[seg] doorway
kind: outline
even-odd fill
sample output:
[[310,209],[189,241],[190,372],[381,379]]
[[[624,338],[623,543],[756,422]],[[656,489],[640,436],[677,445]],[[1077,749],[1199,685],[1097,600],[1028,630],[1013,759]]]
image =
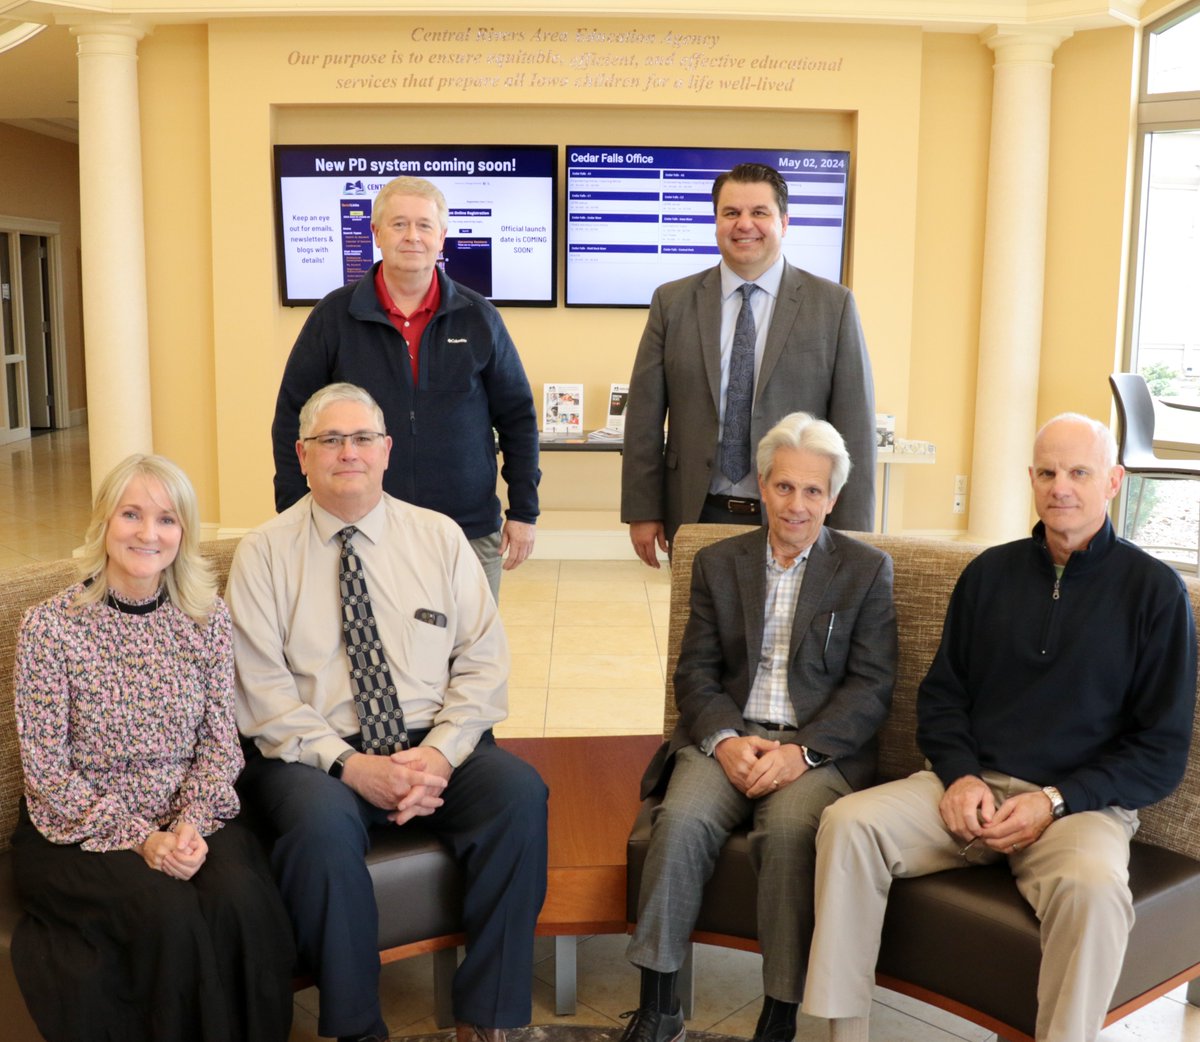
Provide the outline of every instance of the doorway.
[[0,217],[0,370],[0,444],[14,441],[66,426],[65,363],[61,340],[61,283],[57,261],[59,245],[57,224]]

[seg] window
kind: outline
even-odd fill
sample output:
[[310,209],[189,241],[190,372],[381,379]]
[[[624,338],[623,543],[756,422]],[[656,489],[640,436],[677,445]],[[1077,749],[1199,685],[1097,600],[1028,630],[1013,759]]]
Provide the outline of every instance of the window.
[[1153,95],[1180,92],[1200,92],[1200,61],[1196,58],[1200,53],[1200,17],[1185,13],[1181,18],[1179,12],[1175,12],[1164,22],[1150,28],[1146,35],[1146,54],[1144,63],[1146,74],[1146,93]]
[[[1144,375],[1156,401],[1155,440],[1159,455],[1200,455],[1200,413],[1168,406],[1161,398],[1200,401],[1200,222],[1200,2],[1192,2],[1149,25],[1143,35],[1142,86],[1138,111],[1137,213],[1135,218],[1126,345],[1126,369]],[[1123,528],[1126,535],[1179,563],[1198,567],[1197,482],[1146,482],[1144,487],[1131,480]]]
[[1200,372],[1200,268],[1200,127],[1194,130],[1158,130],[1143,135],[1141,238],[1135,345],[1138,371],[1160,373],[1159,379],[1172,375],[1188,383],[1188,391],[1195,391]]

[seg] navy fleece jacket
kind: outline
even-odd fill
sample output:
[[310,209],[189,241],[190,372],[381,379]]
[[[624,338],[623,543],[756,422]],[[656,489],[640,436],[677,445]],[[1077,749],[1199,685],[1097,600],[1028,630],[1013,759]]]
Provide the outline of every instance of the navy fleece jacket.
[[1086,550],[1073,553],[1058,579],[1039,524],[1030,538],[986,550],[965,568],[951,597],[940,647],[918,694],[918,744],[944,785],[989,768],[1041,785],[1057,785],[1071,812],[1117,806],[1134,810],[1169,795],[1183,777],[1192,728],[1197,678],[1195,629],[1186,588],[1174,570],[1115,534],[1107,519]]
[[441,287],[441,303],[420,340],[418,383],[414,386],[406,345],[378,301],[374,285],[376,264],[361,280],[331,292],[314,307],[293,347],[282,378],[272,427],[276,510],[283,511],[309,491],[295,453],[300,408],[315,391],[332,382],[345,381],[364,387],[381,406],[393,446],[383,488],[394,497],[451,516],[471,539],[497,532],[501,526],[500,503],[496,493],[497,465],[495,430],[498,436],[511,519],[534,524],[538,515],[539,454],[537,413],[524,368],[498,311],[485,297],[437,272]]

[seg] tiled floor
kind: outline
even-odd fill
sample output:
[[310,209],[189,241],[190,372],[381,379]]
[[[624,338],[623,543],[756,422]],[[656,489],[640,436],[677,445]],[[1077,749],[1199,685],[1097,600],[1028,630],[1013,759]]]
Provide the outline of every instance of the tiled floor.
[[496,730],[502,736],[656,733],[662,729],[664,667],[668,618],[669,574],[665,568],[656,572],[638,562],[550,561],[533,558],[502,579],[500,605],[512,653],[509,719]]
[[67,557],[80,544],[89,518],[91,494],[86,427],[76,427],[27,440],[0,445],[0,568]]
[[[507,736],[656,733],[661,729],[669,572],[651,570],[636,562],[539,561],[536,556],[516,571],[504,575],[500,605],[513,652],[509,719],[496,731]],[[66,556],[79,544],[88,516],[89,480],[85,429],[75,429],[0,448],[0,568]],[[597,936],[581,941],[578,950],[578,1010],[572,1019],[554,1014],[553,955],[549,938],[538,941],[534,996],[534,1022],[617,1026],[620,1013],[637,1005],[638,977],[624,958],[624,936]],[[751,1037],[762,997],[759,958],[752,954],[699,946],[696,961],[697,1003],[689,1028]],[[964,1021],[891,992],[879,990],[871,1020],[874,1042],[982,1042],[996,1037]],[[424,956],[383,967],[384,1012],[395,1036],[434,1032],[431,958]],[[1103,1042],[1200,1042],[1200,1009],[1185,1005],[1181,988],[1101,1035]],[[298,994],[292,1042],[316,1042],[316,992],[312,988]],[[822,1023],[801,1017],[798,1042],[816,1042],[825,1038]]]
[[[550,938],[538,939],[534,972],[533,1023],[621,1026],[620,1013],[633,1009],[638,1003],[638,975],[624,957],[626,937],[618,935],[587,937],[578,946],[578,1001],[576,1014],[567,1018],[554,1013],[554,962]],[[686,1023],[690,1031],[709,1031],[751,1039],[762,1002],[760,959],[755,954],[697,945],[695,964],[696,998],[694,1016]],[[871,1042],[997,1042],[996,1035],[967,1021],[894,992],[877,987],[871,1022]],[[427,955],[383,967],[384,1013],[394,1038],[437,1032],[433,1017],[432,964]],[[1100,1034],[1100,1042],[1200,1042],[1200,1009],[1187,1005],[1181,988]],[[291,1042],[316,1042],[317,993],[312,988],[298,994]],[[800,1014],[795,1042],[826,1042],[826,1022]]]

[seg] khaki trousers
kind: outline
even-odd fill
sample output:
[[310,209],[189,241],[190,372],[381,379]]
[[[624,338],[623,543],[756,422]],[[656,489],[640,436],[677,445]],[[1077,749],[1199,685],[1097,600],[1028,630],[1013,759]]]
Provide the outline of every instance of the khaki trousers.
[[502,538],[501,530],[487,535],[469,540],[471,547],[484,571],[494,601],[498,603],[503,561],[499,551]]
[[[816,922],[803,1001],[804,1012],[822,1018],[869,1017],[881,929],[892,879],[918,876],[979,863],[977,844],[964,858],[963,842],[946,830],[937,807],[945,790],[933,771],[923,771],[904,779],[848,795],[826,809],[818,832],[815,895]],[[1018,888],[1039,918],[1042,950],[1036,1031],[1038,1042],[1092,1042],[1098,1035],[1121,969],[1134,916],[1128,885],[1129,842],[1137,828],[1136,812],[1110,808],[1069,815],[1053,823],[1033,845],[1007,858]],[[999,803],[1007,797],[1040,787],[992,771],[982,775]],[[986,861],[1004,856],[987,853]]]

